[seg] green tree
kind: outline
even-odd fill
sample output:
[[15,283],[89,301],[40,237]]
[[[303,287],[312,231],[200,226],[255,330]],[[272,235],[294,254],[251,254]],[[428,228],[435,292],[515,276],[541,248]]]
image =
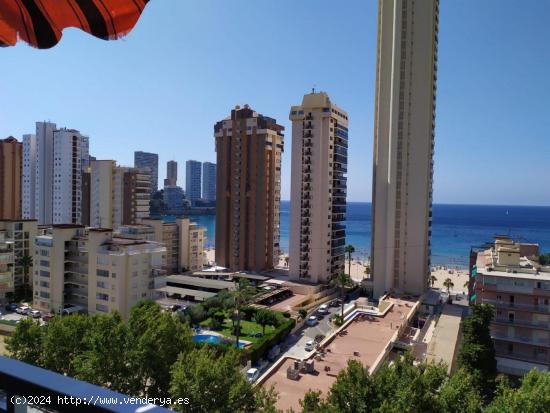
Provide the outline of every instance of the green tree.
[[483,410],[483,400],[477,389],[474,377],[470,373],[463,369],[459,369],[451,378],[446,381],[439,391],[439,411],[442,413],[454,413],[458,411],[465,413],[481,413]]
[[544,265],[550,265],[550,253],[545,253],[547,254],[540,254],[539,259],[539,264]]
[[33,265],[33,257],[31,256],[25,255],[19,259],[17,263],[17,265],[23,267],[23,276],[24,274],[23,283],[23,290],[25,299],[29,298],[29,289],[28,289],[31,282],[29,278],[29,270]]
[[432,289],[433,288],[436,281],[437,281],[437,277],[436,276],[432,274],[433,275],[430,275],[429,281],[431,285]]
[[513,389],[506,385],[501,386],[496,397],[485,411],[488,413],[513,413],[517,412],[528,413],[533,413],[546,412],[550,411],[550,372],[543,372],[533,369],[528,374],[523,377],[520,388]]
[[450,289],[454,287],[454,284],[450,278],[446,278],[443,283],[443,286],[447,288],[447,294],[450,294]]
[[157,304],[150,300],[144,300],[132,308],[128,323],[128,334],[129,338],[128,355],[129,370],[133,373],[130,380],[130,394],[152,397],[164,397],[170,385],[170,368],[176,361],[180,353],[188,351],[192,345],[190,332],[187,326],[182,323],[171,312],[163,312]]
[[235,284],[236,288],[234,292],[234,308],[232,320],[233,320],[233,327],[235,338],[235,347],[239,348],[240,325],[241,317],[241,311],[242,307],[246,306],[253,292],[252,288],[249,283],[247,279],[240,278]]
[[202,412],[206,413],[215,412],[250,412],[255,411],[255,393],[251,385],[239,371],[238,354],[234,349],[220,355],[208,345],[202,348],[181,353],[171,370],[172,379],[170,389],[170,393],[173,398],[190,398],[189,405],[176,405],[172,407],[178,412]]
[[76,378],[98,385],[108,387],[118,392],[128,393],[133,390],[129,385],[128,380],[132,373],[129,368],[126,357],[128,353],[128,329],[119,314],[117,312],[104,315],[96,315],[91,318],[91,327],[84,339],[86,351],[76,357],[75,362]]
[[355,250],[354,246],[350,244],[345,247],[345,253],[349,254],[348,255],[348,274],[351,278],[351,271],[352,255],[355,251]]
[[353,285],[353,282],[348,274],[341,272],[334,277],[331,282],[333,286],[339,288],[340,293],[341,307],[341,314],[342,320],[344,317],[344,298],[345,288]]
[[86,336],[90,331],[93,325],[91,317],[79,314],[72,315],[63,317],[54,317],[45,327],[45,332],[42,343],[42,354],[43,366],[47,369],[52,370],[75,378],[77,372],[75,362],[77,357],[88,351]]
[[39,325],[39,323],[31,318],[20,320],[12,336],[6,339],[6,347],[10,356],[21,361],[38,366],[42,366],[42,355],[41,351],[44,332],[44,328]]
[[299,316],[303,319],[305,319],[307,315],[307,310],[303,309],[305,308],[301,308],[298,310]]
[[262,326],[263,330],[262,331],[265,336],[265,330],[266,326],[270,325],[275,327],[277,323],[277,317],[272,311],[264,309],[258,309],[256,312],[254,317],[256,322],[257,323]]
[[202,304],[196,304],[188,307],[185,311],[186,318],[190,325],[196,325],[203,321],[207,318],[207,312]]
[[302,409],[302,413],[322,413],[337,412],[332,405],[331,405],[321,397],[322,392],[318,390],[310,390],[304,395],[304,399],[300,399],[299,403]]
[[490,335],[490,324],[494,315],[494,311],[492,306],[484,304],[470,305],[470,315],[462,321],[463,341],[458,356],[458,367],[464,369],[473,376],[479,390],[485,401],[491,400],[495,388],[495,379],[497,374],[495,352],[493,342]]
[[348,360],[347,367],[340,372],[328,395],[328,401],[338,412],[345,413],[368,412],[372,403],[374,389],[367,369],[362,366],[357,360]]

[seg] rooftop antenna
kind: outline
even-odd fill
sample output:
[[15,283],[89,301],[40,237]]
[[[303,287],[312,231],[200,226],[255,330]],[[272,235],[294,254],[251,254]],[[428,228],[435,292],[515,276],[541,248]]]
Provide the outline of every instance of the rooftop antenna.
[[315,92],[315,86],[316,86],[315,84],[312,88],[312,94],[316,93]]

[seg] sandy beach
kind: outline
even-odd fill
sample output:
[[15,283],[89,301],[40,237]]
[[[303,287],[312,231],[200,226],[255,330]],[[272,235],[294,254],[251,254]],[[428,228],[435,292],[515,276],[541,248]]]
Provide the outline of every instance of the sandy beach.
[[[468,279],[468,272],[465,270],[449,266],[437,266],[433,268],[432,273],[436,278],[434,285],[434,288],[447,289],[443,285],[445,279],[450,278],[454,286],[450,288],[452,292],[467,294],[467,287],[464,286]],[[368,261],[364,261],[352,259],[351,268],[351,277],[354,281],[359,282],[369,277],[365,272],[365,270],[368,266]],[[214,248],[205,249],[206,258],[209,263],[213,263],[215,258],[215,252]],[[286,254],[281,254],[279,260],[278,269],[289,269],[285,259]],[[345,271],[348,272],[348,260],[346,259]]]

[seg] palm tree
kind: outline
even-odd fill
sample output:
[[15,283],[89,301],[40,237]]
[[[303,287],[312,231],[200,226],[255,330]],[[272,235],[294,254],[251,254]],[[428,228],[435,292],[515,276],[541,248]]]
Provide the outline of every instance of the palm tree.
[[454,287],[454,284],[450,278],[446,278],[444,282],[443,281],[443,286],[447,288],[447,292],[449,295],[451,287]]
[[345,287],[353,286],[353,282],[349,275],[342,272],[335,276],[332,280],[332,285],[340,289],[341,311],[341,316],[343,321],[344,315],[344,291]]
[[429,281],[431,285],[432,289],[433,288],[436,281],[437,281],[437,277],[435,275],[431,275],[429,279]]
[[234,331],[236,338],[236,343],[235,341],[236,348],[239,348],[240,324],[240,317],[241,309],[245,306],[249,299],[251,294],[251,288],[249,283],[247,279],[240,279],[235,283],[236,288],[234,292],[234,312],[233,319]]
[[348,255],[348,275],[351,276],[351,265],[352,253],[356,252],[354,246],[350,244],[345,247],[345,251]]
[[287,254],[284,258],[285,266],[288,267],[289,263],[289,257]]
[[23,268],[24,277],[23,278],[23,287],[24,291],[25,299],[27,298],[28,289],[29,275],[29,268],[32,267],[33,263],[33,257],[31,256],[25,255],[19,259],[17,264]]

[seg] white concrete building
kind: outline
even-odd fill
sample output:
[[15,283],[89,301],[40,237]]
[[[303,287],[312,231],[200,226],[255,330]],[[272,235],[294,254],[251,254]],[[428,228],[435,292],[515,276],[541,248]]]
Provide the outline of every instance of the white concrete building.
[[25,134],[23,137],[23,156],[22,179],[22,219],[33,219],[35,216],[35,212],[36,208],[35,203],[36,179],[36,134]]
[[33,307],[43,311],[58,313],[68,306],[77,306],[89,314],[106,313],[114,310],[119,311],[122,317],[127,319],[132,306],[143,299],[153,298],[154,278],[166,275],[164,268],[166,257],[166,248],[160,244],[140,239],[127,238],[114,235],[111,229],[91,228],[87,229],[82,226],[71,225],[54,226],[35,238],[34,247],[33,278],[34,276]]
[[89,138],[72,129],[58,129],[56,124],[48,122],[36,122],[36,134],[23,135],[23,179],[22,214],[24,219],[37,219],[39,225],[46,225],[66,223],[71,224],[80,224],[82,219],[82,174],[87,166],[89,157]]
[[323,92],[317,93],[305,94],[301,106],[292,106],[290,114],[292,126],[291,216],[289,270],[291,279],[302,280],[317,283],[328,283],[333,276],[344,270],[346,195],[346,183],[348,135],[348,117],[346,112],[331,102],[327,94]]
[[89,138],[80,134],[78,130],[64,128],[54,131],[54,144],[53,149],[54,153],[53,174],[53,205],[52,218],[53,224],[82,224],[82,183],[83,173],[88,166],[89,160]]
[[431,218],[436,82],[438,31],[438,0],[411,1],[395,0],[379,0],[379,18],[374,143],[371,264],[374,286],[374,296],[378,297],[388,290],[419,295],[427,289],[430,263]]

